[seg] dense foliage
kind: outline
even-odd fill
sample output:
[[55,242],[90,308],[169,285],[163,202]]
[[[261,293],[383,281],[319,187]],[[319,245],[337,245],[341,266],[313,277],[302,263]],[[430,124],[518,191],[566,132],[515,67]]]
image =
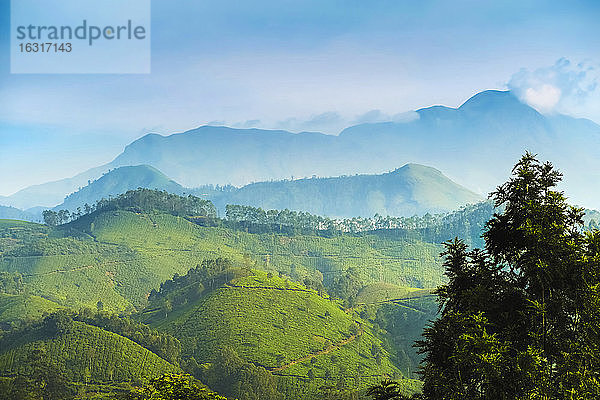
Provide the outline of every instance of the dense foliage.
[[245,230],[249,232],[260,233],[270,232],[288,234],[315,234],[328,236],[335,234],[355,234],[363,232],[371,232],[382,235],[405,235],[410,230],[414,236],[429,242],[441,242],[455,236],[463,237],[470,243],[481,244],[481,233],[486,221],[493,215],[494,207],[492,202],[487,201],[472,205],[468,205],[454,212],[443,214],[403,217],[382,216],[378,214],[371,218],[359,217],[340,219],[332,219],[307,213],[287,210],[265,210],[251,206],[231,205],[226,205],[226,219],[222,221],[228,227]]
[[179,368],[156,355],[156,354],[125,337],[91,325],[71,319],[64,313],[59,312],[51,315],[39,323],[5,335],[0,341],[0,373],[4,376],[16,376],[31,377],[36,371],[29,360],[32,354],[42,349],[46,353],[45,360],[58,373],[70,382],[92,383],[107,382],[143,382],[167,372],[179,372]]
[[563,194],[554,189],[562,176],[548,163],[542,163],[529,153],[515,165],[512,178],[493,193],[496,206],[504,206],[504,212],[495,214],[487,224],[485,234],[485,250],[469,250],[461,240],[446,242],[445,265],[449,282],[438,289],[441,315],[426,331],[419,345],[426,358],[422,371],[425,399],[548,399],[553,398],[590,399],[600,397],[600,340],[597,333],[600,322],[600,231],[584,232],[582,228],[582,210],[568,205]]
[[[235,273],[234,267],[226,284],[212,290],[207,290],[185,303],[175,301],[181,293],[189,293],[190,286],[176,284],[190,281],[190,277],[176,279],[153,297],[148,308],[139,316],[143,321],[171,333],[180,339],[183,349],[183,364],[185,368],[217,391],[238,398],[256,398],[243,392],[257,393],[258,398],[277,398],[276,394],[266,395],[274,389],[288,398],[316,399],[324,393],[324,388],[333,385],[338,393],[360,389],[388,374],[403,376],[391,361],[392,353],[371,328],[371,322],[361,320],[357,312],[343,309],[338,301],[296,282],[290,281],[289,277],[256,271],[247,276]],[[164,302],[172,298],[170,311],[165,312]],[[405,343],[403,352],[409,350],[413,343]],[[412,313],[405,322],[411,325]],[[206,264],[217,264],[213,261]]]
[[103,211],[126,210],[141,213],[163,212],[179,216],[187,216],[211,218],[216,218],[217,214],[214,205],[209,201],[191,195],[185,196],[181,196],[162,191],[140,188],[134,190],[130,190],[113,198],[99,200],[93,205],[85,204],[83,209],[79,208],[72,212],[66,209],[57,211],[47,210],[43,211],[43,217],[46,224],[52,226],[61,225],[96,211]]
[[218,258],[213,260],[204,260],[194,268],[189,269],[185,275],[174,274],[173,278],[161,283],[159,291],[152,290],[148,300],[151,302],[159,298],[165,298],[168,294],[185,289],[191,289],[184,292],[186,299],[193,300],[203,290],[203,286],[210,281],[210,286],[220,286],[220,284],[214,282],[214,278],[233,267],[231,260],[222,258]]
[[160,377],[152,379],[148,384],[142,387],[136,388],[122,397],[123,400],[227,400],[226,398],[213,392],[189,375],[175,374],[167,374]]
[[271,374],[263,367],[248,362],[244,360],[236,353],[234,349],[228,346],[224,346],[218,350],[218,355],[214,363],[207,369],[200,371],[201,379],[212,388],[220,393],[242,400],[260,400],[264,399],[275,400],[283,400],[284,396],[277,390],[277,383],[275,377]]
[[70,313],[65,311],[62,313],[65,317],[104,329],[130,339],[168,361],[174,364],[178,364],[181,351],[181,344],[177,339],[170,335],[142,324],[127,316],[119,316],[106,312],[94,312],[89,309],[83,309],[76,313]]

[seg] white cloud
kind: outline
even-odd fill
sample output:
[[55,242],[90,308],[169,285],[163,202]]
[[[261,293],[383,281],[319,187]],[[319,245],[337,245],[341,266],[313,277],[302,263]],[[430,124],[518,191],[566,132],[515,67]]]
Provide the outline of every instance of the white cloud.
[[523,95],[525,101],[533,107],[544,113],[552,112],[559,102],[561,98],[562,93],[561,89],[549,84],[544,84],[538,88],[530,87],[526,89]]
[[583,110],[589,108],[590,103],[596,103],[598,95],[596,91],[597,85],[597,73],[594,67],[583,63],[574,64],[566,58],[561,58],[552,66],[539,68],[533,71],[524,68],[513,75],[507,85],[521,100],[545,114],[557,112],[572,114],[581,114]]

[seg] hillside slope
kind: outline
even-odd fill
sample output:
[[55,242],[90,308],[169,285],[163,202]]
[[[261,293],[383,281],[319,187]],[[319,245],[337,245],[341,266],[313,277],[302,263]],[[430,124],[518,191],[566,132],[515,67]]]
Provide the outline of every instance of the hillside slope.
[[221,349],[227,345],[248,362],[264,367],[268,371],[288,381],[305,380],[314,392],[318,387],[332,382],[347,381],[357,388],[363,388],[386,377],[402,375],[400,371],[393,363],[381,340],[374,335],[369,324],[351,312],[345,312],[338,303],[320,295],[315,291],[286,279],[256,271],[249,276],[237,277],[220,287],[210,291],[199,299],[186,304],[165,315],[161,299],[151,303],[148,310],[140,315],[142,320],[179,338],[183,346],[185,355],[194,357],[198,363],[217,362]]
[[163,374],[180,372],[179,368],[169,363],[143,347],[124,337],[75,320],[66,332],[58,332],[44,325],[31,329],[16,337],[10,336],[2,339],[0,350],[0,374],[5,375],[28,372],[32,349],[41,349],[44,354],[44,361],[49,363],[69,380],[75,382],[105,382],[144,381]]
[[215,198],[214,201],[222,210],[226,204],[236,204],[249,205],[266,209],[286,209],[304,211],[314,214],[337,217],[371,217],[376,214],[395,216],[407,216],[449,212],[466,204],[480,201],[482,197],[453,182],[436,169],[416,164],[408,164],[403,167],[382,175],[363,175],[329,178],[304,179],[300,180],[272,182],[262,182],[248,185]]
[[58,304],[38,296],[22,294],[14,294],[0,293],[0,329],[6,330],[22,321],[29,321],[41,318],[43,314],[53,312],[61,308]]
[[383,279],[391,283],[415,287],[433,287],[442,282],[439,244],[425,243],[405,235],[397,235],[389,238],[373,235],[324,237],[312,235],[253,234],[221,227],[199,226],[183,218],[165,214],[138,214],[126,211],[111,211],[91,214],[63,227],[51,228],[41,225],[6,221],[0,228],[0,270],[12,275],[6,277],[8,283],[21,278],[23,293],[41,296],[60,305],[77,308],[82,306],[95,307],[98,300],[102,300],[106,309],[117,311],[138,309],[144,305],[149,291],[176,273],[183,274],[206,259],[226,257],[251,267],[276,272],[280,271],[300,281],[306,278],[323,281],[326,286],[351,267],[357,269],[362,280],[368,283]]
[[140,187],[167,191],[174,194],[197,193],[217,204],[223,214],[226,204],[238,204],[249,205],[266,209],[286,209],[302,211],[320,215],[339,217],[372,216],[376,214],[395,216],[407,216],[446,212],[456,209],[468,203],[472,203],[482,200],[480,196],[453,182],[436,169],[416,164],[408,164],[387,174],[375,175],[365,175],[255,183],[236,189],[232,188],[227,191],[185,188],[152,167],[145,165],[117,168],[65,198],[64,202],[53,210],[67,209],[73,212],[78,208],[84,209],[84,204],[92,205],[100,199],[113,197],[121,193]]
[[84,204],[92,205],[98,200],[105,198],[113,197],[131,190],[139,188],[145,188],[159,190],[165,190],[170,193],[177,194],[181,194],[186,190],[182,186],[170,179],[158,170],[148,165],[137,165],[117,168],[108,172],[98,179],[66,197],[62,203],[54,208],[56,210],[63,209],[74,210],[79,207],[83,208]]
[[33,221],[38,219],[36,215],[33,214],[14,207],[4,206],[0,205],[0,219],[12,219],[29,221]]

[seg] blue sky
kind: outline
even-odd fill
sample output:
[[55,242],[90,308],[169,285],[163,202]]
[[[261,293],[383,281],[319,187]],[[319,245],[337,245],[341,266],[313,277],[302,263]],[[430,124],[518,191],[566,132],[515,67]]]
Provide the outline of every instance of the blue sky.
[[28,185],[66,177],[113,159],[128,142],[148,132],[168,133],[190,129],[208,123],[298,130],[319,130],[333,134],[353,122],[387,119],[420,107],[438,104],[457,106],[476,92],[486,89],[512,89],[544,112],[563,112],[600,121],[600,99],[594,84],[600,56],[599,1],[421,1],[268,1],[156,0],[152,2],[152,73],[140,75],[10,75],[9,43],[10,1],[0,0],[0,195],[6,195]]

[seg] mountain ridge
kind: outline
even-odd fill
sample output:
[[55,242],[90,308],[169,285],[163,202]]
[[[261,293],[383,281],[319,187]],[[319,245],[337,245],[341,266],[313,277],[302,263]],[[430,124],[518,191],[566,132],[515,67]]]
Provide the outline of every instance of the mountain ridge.
[[289,181],[260,182],[247,185],[237,190],[225,193],[212,199],[219,209],[223,210],[227,204],[248,205],[265,209],[287,209],[334,217],[371,217],[376,214],[407,217],[415,215],[431,214],[447,212],[468,204],[480,201],[482,197],[452,181],[436,168],[413,163],[409,163],[390,172],[374,175],[369,174],[324,178],[312,178]]
[[417,109],[418,119],[402,122],[363,123],[346,128],[337,136],[313,132],[293,133],[281,130],[247,129],[207,126],[165,136],[152,133],[132,142],[111,162],[68,179],[30,187],[8,197],[0,198],[0,203],[23,208],[39,205],[42,200],[49,206],[58,204],[65,195],[74,191],[89,179],[95,179],[107,170],[122,166],[146,164],[153,166],[184,186],[193,187],[208,184],[232,184],[239,186],[253,182],[304,177],[380,173],[410,162],[435,166],[458,183],[481,193],[492,191],[496,184],[506,179],[505,173],[526,150],[537,153],[540,158],[554,160],[559,169],[569,176],[567,187],[578,203],[590,208],[600,208],[597,202],[600,193],[589,189],[587,182],[600,180],[600,162],[592,150],[600,146],[600,126],[592,121],[558,114],[544,115],[522,102],[510,91],[487,90],[476,94],[456,108],[435,106]]

